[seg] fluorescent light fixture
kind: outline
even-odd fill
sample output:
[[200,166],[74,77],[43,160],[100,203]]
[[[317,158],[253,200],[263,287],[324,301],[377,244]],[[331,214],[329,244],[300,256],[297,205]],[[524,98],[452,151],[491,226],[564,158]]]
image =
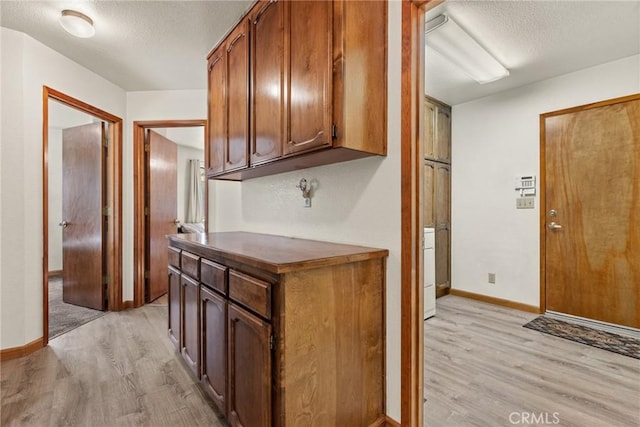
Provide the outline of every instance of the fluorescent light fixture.
[[426,24],[426,43],[448,60],[454,64],[476,81],[481,84],[492,82],[508,76],[510,72],[450,18],[443,14],[429,20]]
[[87,16],[79,12],[72,10],[63,10],[59,20],[62,27],[69,33],[74,36],[81,38],[89,38],[95,35],[95,31],[93,24],[93,20]]

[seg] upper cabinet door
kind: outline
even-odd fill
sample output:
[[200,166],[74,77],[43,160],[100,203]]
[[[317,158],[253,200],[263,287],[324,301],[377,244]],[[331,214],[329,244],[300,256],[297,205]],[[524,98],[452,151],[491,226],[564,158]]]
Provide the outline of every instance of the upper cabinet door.
[[286,3],[289,13],[289,22],[290,26],[287,39],[289,43],[289,81],[287,85],[288,90],[289,124],[289,137],[284,149],[285,155],[332,145],[331,125],[332,105],[332,2],[324,1],[294,1]]
[[436,110],[436,106],[432,103],[425,99],[424,110],[425,115],[424,126],[424,157],[427,159],[435,159],[435,148],[434,150],[436,134],[435,136]]
[[450,163],[451,161],[451,113],[449,109],[438,107],[437,109],[436,124],[436,132],[435,151],[436,159],[443,162]]
[[226,149],[224,171],[247,167],[247,156],[249,137],[249,113],[248,109],[249,99],[249,21],[245,20],[239,24],[229,36],[226,46],[226,79],[227,95],[226,99],[227,133]]
[[225,49],[223,45],[213,53],[209,60],[208,65],[209,102],[208,117],[208,138],[207,151],[208,165],[207,174],[209,175],[222,172],[224,167],[224,148],[226,144],[226,72]]
[[251,16],[252,60],[252,108],[251,164],[255,165],[281,156],[285,137],[286,122],[284,101],[285,75],[284,35],[284,3],[280,1],[272,1],[264,0],[257,5],[255,11]]

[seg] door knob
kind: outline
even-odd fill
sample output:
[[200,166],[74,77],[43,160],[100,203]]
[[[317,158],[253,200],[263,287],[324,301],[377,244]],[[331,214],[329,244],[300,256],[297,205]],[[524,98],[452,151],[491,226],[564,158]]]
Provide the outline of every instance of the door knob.
[[177,225],[180,224],[180,220],[178,219],[176,219],[172,222],[175,222],[173,223]]
[[66,228],[68,226],[68,222],[63,220],[63,221],[59,223],[59,227],[60,226],[64,228]]
[[562,227],[562,226],[554,222],[552,222],[548,224],[548,227],[551,229],[561,229]]

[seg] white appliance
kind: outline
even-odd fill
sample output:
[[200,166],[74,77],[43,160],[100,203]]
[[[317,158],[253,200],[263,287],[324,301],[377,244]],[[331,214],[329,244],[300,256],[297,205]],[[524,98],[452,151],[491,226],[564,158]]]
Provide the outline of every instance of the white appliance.
[[434,316],[436,311],[436,297],[435,274],[435,228],[424,228],[424,237],[423,241],[424,257],[424,319]]

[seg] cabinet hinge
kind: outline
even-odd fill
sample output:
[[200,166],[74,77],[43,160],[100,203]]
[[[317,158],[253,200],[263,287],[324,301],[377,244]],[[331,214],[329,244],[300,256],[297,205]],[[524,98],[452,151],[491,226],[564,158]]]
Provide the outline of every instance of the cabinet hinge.
[[275,339],[274,335],[271,335],[270,338],[270,348],[271,350],[275,350]]
[[337,125],[333,124],[332,127],[332,139],[338,139],[338,132]]
[[111,207],[107,206],[103,207],[103,215],[106,216],[110,216],[112,212]]

